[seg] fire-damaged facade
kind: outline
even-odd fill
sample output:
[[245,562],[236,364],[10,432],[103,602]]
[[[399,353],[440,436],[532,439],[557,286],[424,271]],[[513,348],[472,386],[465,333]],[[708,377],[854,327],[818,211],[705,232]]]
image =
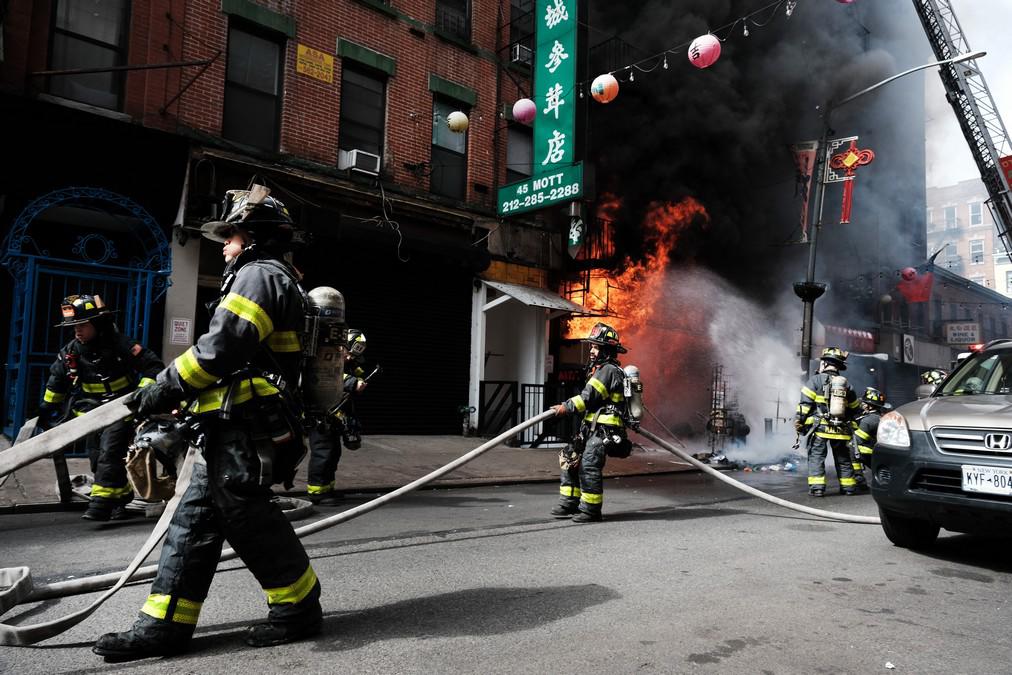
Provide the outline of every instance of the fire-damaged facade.
[[[496,186],[531,174],[530,128],[512,122],[509,107],[531,87],[529,39],[532,3],[516,1],[505,11],[493,0],[341,0],[330,3],[229,0],[104,1],[95,7],[70,0],[12,0],[5,4],[0,80],[7,137],[0,206],[6,273],[0,283],[0,301],[15,308],[0,334],[8,355],[4,378],[4,427],[8,432],[35,409],[45,368],[65,337],[50,325],[63,295],[95,291],[120,312],[119,327],[172,360],[209,325],[204,304],[216,297],[223,265],[220,246],[198,236],[199,225],[217,214],[225,190],[263,183],[311,234],[311,245],[296,257],[307,287],[332,285],[346,296],[348,323],[368,335],[367,360],[384,367],[357,410],[368,433],[455,433],[478,424],[482,380],[493,377],[542,384],[549,313],[579,309],[550,291],[550,269],[560,263],[557,224],[541,216],[498,223],[493,202]],[[517,298],[517,309],[500,308],[490,323],[475,318],[495,314],[499,297]],[[470,120],[466,130],[451,129],[447,118],[461,111]]]

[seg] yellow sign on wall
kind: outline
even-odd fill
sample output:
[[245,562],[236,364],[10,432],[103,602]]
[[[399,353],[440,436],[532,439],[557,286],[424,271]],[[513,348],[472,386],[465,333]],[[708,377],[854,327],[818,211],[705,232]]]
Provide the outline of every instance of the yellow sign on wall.
[[297,72],[304,74],[327,83],[333,83],[334,63],[334,56],[301,44],[297,45]]

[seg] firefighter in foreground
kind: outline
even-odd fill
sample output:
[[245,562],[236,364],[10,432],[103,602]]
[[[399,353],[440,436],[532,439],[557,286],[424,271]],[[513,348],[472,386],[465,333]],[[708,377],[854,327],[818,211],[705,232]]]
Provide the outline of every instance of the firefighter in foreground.
[[[39,424],[43,429],[52,427],[67,414],[79,415],[102,403],[152,383],[164,364],[153,352],[118,331],[113,321],[114,312],[108,309],[99,295],[70,295],[61,304],[62,322],[56,327],[73,327],[75,337],[60,350],[57,358],[51,366],[42,404],[39,409]],[[133,438],[132,425],[130,421],[119,421],[96,433],[97,447],[91,447],[89,454],[94,478],[89,505],[82,518],[95,521],[121,520],[130,516],[125,507],[133,498],[125,463],[129,445]]]
[[579,432],[560,454],[561,478],[559,503],[550,511],[555,518],[569,518],[578,523],[602,521],[603,489],[602,472],[608,455],[619,457],[628,456],[631,446],[625,432],[624,416],[626,404],[624,390],[625,374],[617,359],[617,354],[628,352],[620,343],[617,331],[607,324],[597,323],[583,341],[591,344],[587,384],[580,394],[552,407],[558,417],[575,412],[584,416]]
[[307,423],[310,448],[310,459],[308,467],[307,491],[311,502],[325,506],[332,506],[340,503],[341,495],[335,491],[335,475],[342,453],[342,436],[347,449],[356,450],[361,444],[359,424],[353,412],[354,398],[364,390],[368,384],[364,378],[365,374],[361,367],[362,359],[367,343],[365,335],[361,330],[349,329],[347,343],[348,347],[343,378],[343,388],[346,399],[341,410],[331,414],[318,409],[307,413]]
[[858,480],[858,486],[866,488],[867,484],[864,475],[864,468],[870,468],[872,463],[872,456],[882,411],[886,405],[885,397],[877,388],[867,387],[860,401],[861,413],[856,420],[854,438],[858,457],[854,464],[855,475]]
[[847,496],[859,493],[852,465],[850,446],[852,434],[852,421],[858,410],[859,402],[852,388],[840,372],[846,369],[847,352],[836,347],[828,347],[821,354],[819,372],[812,376],[802,388],[795,421],[795,429],[800,435],[813,431],[808,453],[808,477],[809,495],[816,497],[824,496],[826,487],[825,462],[828,452],[832,452],[837,471],[841,492]]
[[131,630],[101,636],[92,650],[113,662],[182,652],[187,648],[213,577],[224,541],[228,541],[263,588],[269,609],[268,622],[248,627],[244,641],[255,647],[283,644],[319,633],[321,626],[320,584],[301,543],[279,506],[271,501],[270,485],[289,479],[302,455],[297,412],[288,408],[300,373],[301,351],[299,331],[305,326],[306,300],[291,267],[281,257],[291,247],[294,225],[282,203],[268,196],[268,189],[255,185],[249,190],[228,191],[221,221],[204,224],[205,237],[224,244],[225,269],[220,297],[207,332],[135,398],[139,416],[170,412],[186,400],[205,437],[202,459],[193,464],[193,476],[170,523],[151,592]]

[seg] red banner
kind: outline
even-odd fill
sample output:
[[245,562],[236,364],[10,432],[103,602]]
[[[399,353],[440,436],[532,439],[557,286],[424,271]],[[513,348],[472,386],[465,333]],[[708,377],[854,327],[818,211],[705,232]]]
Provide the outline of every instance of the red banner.
[[818,141],[809,141],[796,144],[791,146],[797,172],[797,179],[798,191],[802,197],[802,207],[799,222],[802,232],[801,243],[809,241],[807,233],[810,191],[818,146]]
[[1003,157],[999,160],[1002,173],[1005,177],[1007,186],[1012,186],[1012,156],[1006,156],[1008,157]]

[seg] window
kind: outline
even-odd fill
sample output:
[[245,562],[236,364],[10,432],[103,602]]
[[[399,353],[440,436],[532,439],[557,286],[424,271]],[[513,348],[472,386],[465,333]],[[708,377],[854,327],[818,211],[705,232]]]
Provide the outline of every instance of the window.
[[381,73],[353,63],[345,59],[342,68],[342,86],[338,148],[345,150],[361,150],[383,157],[385,119],[385,99],[386,77]]
[[958,229],[956,214],[956,206],[948,206],[943,208],[943,217],[945,229],[950,230]]
[[433,105],[433,123],[431,157],[430,192],[463,201],[466,195],[467,159],[467,132],[457,133],[450,130],[446,121],[449,114],[458,110],[468,113],[462,104],[454,103],[446,99],[435,98]]
[[974,283],[982,286],[986,286],[986,278],[982,275],[974,275],[970,277],[970,281]]
[[436,18],[435,27],[437,31],[470,42],[470,0],[436,0]]
[[[49,66],[53,70],[110,67],[124,65],[126,61],[129,1],[125,0],[56,0]],[[103,72],[90,74],[54,76],[49,78],[48,91],[53,95],[112,110],[121,110],[123,94],[124,72]]]
[[533,143],[532,130],[525,126],[512,125],[508,128],[507,147],[507,161],[506,182],[511,183],[522,180],[532,175]]
[[979,226],[983,224],[982,207],[982,202],[971,202],[969,205],[969,226]]
[[255,33],[233,24],[229,31],[222,134],[227,139],[268,150],[276,150],[278,145],[281,93],[281,71],[280,64],[284,45],[274,35]]
[[534,0],[511,0],[510,17],[510,42],[512,46],[511,55],[511,62],[527,65],[532,65],[534,42]]
[[1006,282],[1006,291],[1005,291],[1007,295],[1012,295],[1012,271],[1007,271],[1005,276]]
[[935,225],[933,222],[933,208],[926,208],[926,231],[931,232],[935,230]]
[[983,264],[984,258],[984,240],[980,239],[969,240],[970,256],[970,265],[978,265]]

